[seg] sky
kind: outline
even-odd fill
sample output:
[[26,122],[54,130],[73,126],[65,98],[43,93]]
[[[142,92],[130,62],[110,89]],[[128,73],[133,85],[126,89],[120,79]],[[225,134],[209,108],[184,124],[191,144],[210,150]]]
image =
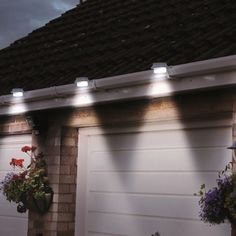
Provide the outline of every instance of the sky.
[[0,49],[1,49],[9,45],[16,40],[25,36],[33,30],[40,27],[44,25],[49,21],[59,16],[64,12],[74,7],[79,4],[79,0],[0,0]]

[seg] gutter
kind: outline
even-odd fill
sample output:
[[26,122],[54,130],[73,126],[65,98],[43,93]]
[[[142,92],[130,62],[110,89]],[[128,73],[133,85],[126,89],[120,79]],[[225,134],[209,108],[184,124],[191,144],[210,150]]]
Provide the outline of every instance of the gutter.
[[170,76],[179,77],[183,77],[201,75],[215,73],[221,73],[227,71],[231,71],[236,69],[236,54],[232,56],[222,57],[218,58],[201,61],[198,61],[190,63],[179,65],[174,66],[170,68],[169,72]]
[[91,88],[81,89],[77,88],[75,84],[71,84],[40,89],[25,92],[23,100],[17,99],[13,99],[12,95],[0,96],[0,115],[7,114],[17,114],[9,108],[13,106],[24,104],[24,108],[21,112],[49,109],[64,107],[88,107],[95,103],[102,103],[123,100],[127,100],[143,98],[153,98],[169,96],[176,93],[187,92],[197,90],[210,89],[236,85],[236,56],[231,56],[208,60],[173,66],[168,67],[169,76],[163,77],[159,77],[154,74],[152,70],[93,80]]

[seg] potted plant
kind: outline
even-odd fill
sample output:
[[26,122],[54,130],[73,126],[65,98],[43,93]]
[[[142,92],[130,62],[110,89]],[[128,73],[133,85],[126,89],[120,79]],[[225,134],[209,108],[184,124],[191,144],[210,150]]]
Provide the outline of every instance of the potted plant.
[[23,164],[25,159],[20,159],[12,158],[10,164],[14,169],[18,168],[20,172],[13,172],[7,173],[3,181],[1,182],[0,189],[6,197],[8,201],[17,203],[17,211],[21,213],[26,212],[27,209],[37,212],[42,214],[47,212],[52,202],[53,196],[53,191],[49,184],[47,174],[46,166],[46,162],[43,153],[36,154],[36,146],[28,147],[30,146],[25,146],[20,150],[29,156],[30,159],[30,163],[26,168]]
[[232,174],[231,170],[234,163],[230,162],[225,168],[224,170],[220,172],[216,181],[217,185],[211,189],[207,190],[205,184],[202,185],[199,192],[196,195],[200,196],[199,204],[200,208],[200,213],[199,215],[202,221],[213,225],[223,223],[227,220],[231,223],[233,230],[236,226],[236,175]]

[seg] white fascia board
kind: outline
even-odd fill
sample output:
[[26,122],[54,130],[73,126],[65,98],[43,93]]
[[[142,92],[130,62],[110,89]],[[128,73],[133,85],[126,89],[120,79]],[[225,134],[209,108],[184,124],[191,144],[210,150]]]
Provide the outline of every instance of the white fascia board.
[[[79,93],[68,96],[62,96],[53,97],[53,96],[39,100],[34,100],[26,102],[27,103],[22,102],[14,103],[6,105],[0,106],[0,115],[8,114],[11,115],[24,112],[57,108],[74,107],[88,107],[96,103],[109,103],[117,101],[138,99],[143,98],[154,98],[170,96],[173,94],[192,91],[203,90],[228,86],[236,86],[236,72],[232,73],[228,73],[220,74],[209,76],[205,76],[190,78],[181,79],[175,80],[171,80],[157,81],[152,83],[129,86],[114,89],[98,90],[83,91]],[[21,104],[24,104],[22,108]]]
[[[171,67],[171,75],[170,79],[160,78],[154,74],[152,70],[140,72],[124,75],[101,79],[93,81],[93,87],[88,89],[79,89],[73,84],[59,86],[48,88],[24,92],[24,99],[15,99],[10,95],[0,97],[0,115],[11,115],[24,112],[48,109],[70,107],[87,107],[92,105],[95,103],[101,103],[144,98],[155,98],[169,96],[173,94],[197,90],[203,90],[236,85],[236,69],[233,70],[236,65],[236,57],[221,58],[223,62],[220,67],[220,58],[207,61],[185,64]],[[215,68],[216,73],[214,73],[214,65],[218,64],[218,68]],[[191,76],[191,67],[194,72]],[[209,70],[207,71],[207,65],[209,66]],[[207,74],[202,75],[203,72]],[[194,76],[199,74],[199,76]]]
[[172,76],[176,78],[193,76],[210,74],[215,73],[227,71],[231,71],[236,70],[236,55],[232,55],[234,56],[230,56],[217,58],[201,61],[198,61],[190,63],[173,66],[168,67],[169,76]]

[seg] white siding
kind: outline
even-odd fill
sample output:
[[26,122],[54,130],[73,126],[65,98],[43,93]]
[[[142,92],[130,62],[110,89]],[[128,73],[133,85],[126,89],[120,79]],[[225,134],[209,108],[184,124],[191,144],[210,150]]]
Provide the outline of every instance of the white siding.
[[78,236],[150,236],[157,231],[163,236],[179,235],[184,236],[221,236],[230,235],[230,228],[228,224],[210,227],[199,220],[199,215],[198,197],[193,196],[203,182],[209,187],[214,186],[218,171],[226,165],[231,157],[231,152],[225,148],[231,143],[231,126],[219,126],[209,128],[167,129],[145,130],[139,131],[117,132],[105,134],[86,131],[80,138],[79,168],[78,187],[78,199],[77,216],[80,220],[77,230]]
[[[26,236],[28,227],[28,213],[21,214],[16,212],[16,204],[8,202],[5,197],[0,192],[0,229],[1,227],[0,234],[2,236]],[[0,181],[4,180],[5,173],[14,171],[9,164],[12,158],[25,158],[25,165],[28,165],[31,159],[25,155],[25,154],[21,152],[21,147],[25,145],[31,145],[31,135],[14,135],[12,136],[0,137]],[[17,167],[16,169],[15,171],[17,171]]]

